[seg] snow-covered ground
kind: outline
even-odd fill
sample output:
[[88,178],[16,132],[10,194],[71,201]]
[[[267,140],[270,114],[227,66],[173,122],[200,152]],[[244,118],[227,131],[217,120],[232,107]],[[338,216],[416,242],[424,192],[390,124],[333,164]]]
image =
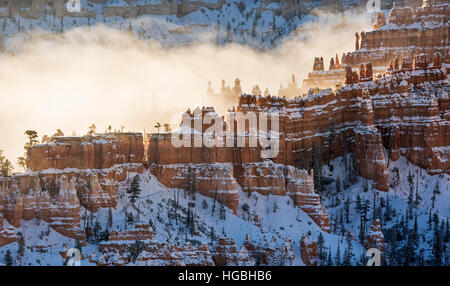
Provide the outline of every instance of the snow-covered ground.
[[[163,186],[147,171],[141,175],[141,195],[134,207],[130,204],[125,186],[120,187],[118,206],[113,212],[113,230],[122,230],[131,228],[130,223],[126,226],[126,213],[131,213],[135,223],[151,224],[155,232],[155,239],[159,242],[183,245],[186,241],[196,245],[203,243],[211,243],[211,228],[217,237],[223,235],[234,238],[239,248],[248,233],[256,245],[264,236],[270,239],[274,235],[280,245],[286,237],[291,239],[294,249],[296,265],[303,265],[300,253],[300,240],[303,234],[310,233],[313,239],[318,239],[320,232],[324,238],[323,251],[327,257],[331,255],[332,264],[336,264],[336,254],[339,248],[341,262],[350,240],[352,251],[352,265],[364,265],[366,251],[359,238],[362,213],[357,210],[357,196],[363,205],[368,202],[366,232],[373,218],[373,203],[375,194],[375,210],[381,209],[381,218],[388,258],[394,246],[387,237],[395,225],[401,222],[403,229],[407,226],[404,238],[397,241],[395,248],[401,252],[408,235],[414,227],[414,219],[405,220],[410,186],[408,175],[413,176],[414,188],[414,201],[417,191],[421,199],[418,207],[414,207],[412,218],[417,214],[418,239],[415,251],[418,258],[423,248],[424,261],[431,260],[434,236],[433,228],[429,221],[430,212],[437,215],[440,220],[446,221],[450,214],[450,175],[429,175],[422,169],[409,163],[403,156],[398,161],[389,163],[390,178],[395,178],[395,168],[399,169],[399,183],[387,192],[374,191],[369,180],[365,189],[365,180],[361,178],[353,185],[336,194],[336,182],[331,183],[322,194],[322,201],[330,216],[332,232],[329,234],[321,230],[305,212],[293,206],[293,201],[288,197],[268,195],[264,196],[256,193],[248,194],[239,189],[240,203],[237,216],[227,207],[225,219],[220,218],[219,204],[217,203],[213,214],[213,199],[197,194],[192,198],[190,194],[184,194],[184,190],[170,189]],[[65,250],[63,244],[70,248],[75,246],[76,241],[65,237],[52,230],[45,222],[35,219],[23,222],[19,230],[25,235],[25,252],[21,260],[22,265],[61,265],[64,261],[59,252]],[[190,203],[194,203],[195,220],[200,234],[196,236],[186,235],[184,220]],[[332,173],[327,166],[323,167],[324,175],[335,179],[339,176],[341,183],[346,174],[342,157],[332,161]],[[103,208],[92,215],[93,223],[98,222],[103,230],[107,228],[108,218],[108,209]],[[98,252],[98,246],[88,242],[83,249],[84,260],[81,265],[93,265],[87,260],[90,255]],[[18,242],[0,248],[1,263],[7,250],[11,250],[14,260],[17,256]],[[179,199],[179,219],[175,220],[172,201],[177,195]],[[432,209],[432,197],[437,183],[441,192],[437,195]],[[446,241],[447,249],[442,259],[444,263],[449,254],[449,242]],[[253,217],[259,215],[261,226],[256,226]],[[349,199],[348,223],[346,217],[346,203]],[[386,213],[387,204],[390,209],[389,220]],[[353,239],[347,239],[351,231]],[[248,211],[244,210],[243,205],[248,206]],[[388,262],[393,265],[401,262]],[[41,250],[37,250],[41,246],[45,247]],[[88,220],[91,214],[87,212]]]

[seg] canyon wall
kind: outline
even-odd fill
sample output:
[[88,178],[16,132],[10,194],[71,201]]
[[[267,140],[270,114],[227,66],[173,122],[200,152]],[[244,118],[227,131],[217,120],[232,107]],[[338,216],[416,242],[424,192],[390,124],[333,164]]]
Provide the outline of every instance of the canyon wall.
[[80,205],[91,211],[96,212],[99,208],[116,207],[119,183],[127,181],[129,173],[141,173],[143,169],[143,159],[144,149],[142,135],[133,133],[118,133],[78,137],[57,137],[54,142],[34,146],[28,149],[27,166],[27,171],[10,178],[0,178],[0,191],[2,214],[7,221],[14,227],[20,226],[22,220],[29,220],[35,218],[41,219],[49,223],[52,228],[66,236],[80,239],[84,239],[84,227],[80,223]]
[[373,31],[356,33],[356,50],[343,56],[342,63],[356,67],[360,64],[370,62],[375,66],[387,66],[396,57],[401,58],[407,56],[411,57],[414,54],[427,53],[430,57],[434,52],[438,52],[443,56],[449,52],[450,24],[449,26],[450,12],[450,3],[445,0],[435,0],[431,1],[423,1],[423,5],[414,10],[409,7],[401,7],[394,5],[389,14],[387,20],[383,13],[378,13],[377,20]]
[[335,88],[335,86],[344,84],[345,78],[345,65],[349,66],[356,72],[361,64],[372,63],[374,74],[378,72],[382,74],[394,59],[411,58],[415,55],[426,54],[428,58],[432,58],[436,52],[443,58],[448,56],[450,48],[450,11],[450,2],[442,0],[425,1],[421,7],[414,9],[405,6],[399,7],[394,4],[387,18],[383,12],[378,12],[373,30],[368,32],[363,31],[355,33],[355,51],[342,54],[340,61],[338,55],[330,60],[329,70],[325,70],[323,58],[316,58],[314,62],[313,71],[309,73],[303,84],[302,90],[306,91],[310,88]]
[[[240,112],[245,115],[251,112],[257,114],[275,112],[279,115],[278,154],[273,158],[268,159],[262,156],[264,149],[260,144],[250,147],[250,128],[246,125],[243,135],[237,131],[236,123],[223,123],[223,142],[231,136],[237,142],[240,136],[245,138],[245,145],[237,147],[195,146],[194,133],[206,134],[211,124],[195,126],[195,120],[202,122],[206,115],[216,113],[212,107],[187,113],[189,118],[187,125],[181,125],[180,129],[190,135],[190,146],[175,147],[172,139],[181,135],[180,131],[148,136],[146,144],[146,159],[151,171],[168,187],[183,188],[187,168],[193,168],[199,177],[197,188],[204,194],[211,196],[217,190],[226,190],[226,204],[235,211],[239,198],[235,186],[239,185],[243,191],[292,197],[296,205],[308,213],[324,230],[328,230],[328,217],[321,207],[320,198],[314,194],[313,174],[305,172],[318,161],[324,164],[337,157],[352,153],[356,169],[361,176],[374,182],[375,189],[386,192],[389,188],[387,166],[389,160],[397,160],[400,155],[406,156],[412,163],[426,169],[429,174],[449,173],[449,143],[448,55],[444,59],[437,51],[431,60],[425,54],[415,55],[411,58],[403,58],[401,67],[395,58],[383,75],[374,75],[371,63],[360,65],[359,73],[345,65],[345,85],[334,93],[331,89],[312,90],[304,96],[291,99],[267,96],[241,95],[237,108],[230,113]],[[222,186],[220,177],[225,178],[226,186]],[[214,173],[221,175],[215,178]]]

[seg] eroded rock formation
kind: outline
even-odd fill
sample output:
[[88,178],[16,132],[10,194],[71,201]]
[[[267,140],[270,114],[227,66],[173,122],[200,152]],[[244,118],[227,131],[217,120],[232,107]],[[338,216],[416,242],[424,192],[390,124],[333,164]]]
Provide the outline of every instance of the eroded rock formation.
[[0,178],[0,192],[2,213],[4,217],[12,226],[17,227],[21,225],[21,221],[36,218],[42,219],[50,224],[53,229],[66,236],[80,239],[84,239],[84,231],[80,225],[80,205],[93,212],[102,207],[110,207],[115,208],[117,204],[117,192],[119,183],[124,182],[128,177],[128,173],[139,173],[143,171],[143,158],[144,148],[141,134],[121,133],[79,137],[58,137],[51,143],[34,146],[28,149],[27,171],[10,178]]
[[316,266],[318,262],[318,244],[317,242],[312,240],[310,236],[306,235],[305,234],[302,238],[300,242],[300,246],[302,259],[305,265],[310,266]]
[[375,248],[383,252],[385,251],[384,235],[383,235],[381,227],[381,223],[379,219],[373,221],[366,236],[366,249]]
[[[394,5],[389,14],[387,22],[383,13],[379,12],[377,16],[377,21],[373,31],[365,32],[361,32],[360,43],[357,47],[354,52],[346,54],[343,59],[343,63],[355,67],[362,63],[370,62],[375,66],[386,67],[396,57],[400,58],[409,55],[424,53],[431,54],[438,51],[442,56],[448,53],[450,30],[449,31],[450,4],[444,0],[436,0],[434,1],[424,1],[422,6],[414,10],[409,7],[402,7]],[[360,40],[357,36],[356,43]]]

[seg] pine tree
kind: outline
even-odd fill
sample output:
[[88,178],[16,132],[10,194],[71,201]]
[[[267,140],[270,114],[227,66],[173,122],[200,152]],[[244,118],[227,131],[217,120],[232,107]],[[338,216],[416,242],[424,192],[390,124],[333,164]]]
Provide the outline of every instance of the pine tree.
[[13,265],[13,261],[12,257],[11,252],[10,250],[7,250],[4,258],[5,263],[7,266],[11,266]]
[[344,205],[345,213],[346,223],[349,223],[350,222],[349,218],[350,210],[350,199],[348,196],[345,202],[345,207]]
[[400,184],[400,176],[399,169],[396,167],[394,167],[393,170],[393,187],[396,192],[397,190],[397,189]]
[[327,266],[333,266],[332,257],[331,250],[331,246],[329,249],[327,261]]
[[3,150],[0,150],[0,177],[10,177],[13,169],[12,163],[4,156],[3,155]]
[[447,219],[446,222],[446,227],[444,242],[448,242],[450,239],[449,221],[449,219]]
[[433,248],[433,265],[436,266],[440,266],[442,263],[442,244],[441,235],[438,227],[435,227],[434,237]]
[[23,235],[22,232],[18,232],[18,238],[19,236],[18,245],[18,256],[24,256],[25,248],[25,240]]
[[427,222],[430,229],[431,228],[432,218],[431,213],[431,209],[430,209],[428,218]]
[[186,198],[186,194],[191,192],[192,190],[192,170],[190,165],[189,164],[186,174],[184,190],[184,198]]
[[341,177],[337,176],[336,183],[336,192],[339,193],[341,192],[341,183],[340,178]]
[[[331,156],[334,154],[333,149],[332,147],[335,140],[336,133],[335,128],[334,122],[332,121],[331,121],[328,132],[327,140],[328,146],[328,163],[329,167],[333,166],[329,163],[331,163]],[[332,171],[331,167],[330,170]]]
[[416,192],[415,197],[414,206],[417,207],[419,206],[420,202],[422,199],[419,194],[418,188],[416,188]]
[[113,222],[113,217],[111,208],[109,208],[108,211],[108,228],[112,228]]
[[358,178],[358,175],[357,164],[355,156],[352,154],[350,155],[351,161],[350,159],[351,164],[350,166],[349,181],[350,185],[352,185],[356,183]]
[[276,20],[275,13],[273,14],[272,25],[272,32],[275,33],[276,31]]
[[437,181],[435,187],[433,191],[433,195],[436,195],[441,194],[440,190],[439,181]]
[[320,195],[324,189],[323,179],[322,168],[321,169],[322,161],[322,154],[321,147],[319,146],[315,146],[317,145],[313,142],[312,146],[311,161],[311,168],[313,169],[314,173],[314,187],[316,191],[317,191]]
[[340,245],[338,242],[338,246],[335,258],[335,264],[336,266],[340,266],[341,264],[341,258],[340,249]]
[[359,197],[359,193],[357,196],[356,203],[356,209],[358,213],[360,213],[362,209],[361,200],[360,195]]
[[321,231],[318,237],[318,249],[319,261],[320,265],[324,265],[326,259],[326,255],[324,247],[324,245],[325,241],[322,233]]
[[403,260],[403,265],[406,266],[414,265],[415,263],[416,258],[415,257],[415,248],[414,243],[415,245],[414,238],[414,234],[410,232],[407,238],[407,241],[403,250],[404,254],[403,256],[404,262]]
[[364,244],[365,240],[365,228],[362,216],[361,219],[359,231],[359,239],[361,244]]
[[390,221],[391,219],[391,208],[389,199],[389,195],[387,195],[386,204],[386,206],[384,216],[385,221]]
[[350,266],[352,261],[352,259],[354,255],[353,251],[353,247],[352,242],[349,236],[347,236],[347,246],[344,252],[343,265]]
[[193,200],[195,200],[196,186],[196,178],[195,173],[192,179],[191,194]]
[[140,179],[139,175],[135,175],[131,183],[129,189],[128,187],[127,192],[129,195],[129,199],[130,201],[133,205],[134,207],[134,204],[139,197],[140,195],[141,190],[140,187]]
[[407,178],[408,179],[409,187],[408,203],[408,207],[409,205],[410,209],[413,204],[413,200],[414,182],[414,177],[410,171]]
[[79,250],[81,254],[82,251],[82,247],[81,242],[79,239],[76,239],[75,244],[75,248]]
[[417,215],[416,213],[414,221],[412,237],[416,245],[419,244],[418,237],[418,226]]
[[100,233],[102,229],[100,223],[98,222],[96,222],[94,227],[93,232],[95,243],[98,243],[99,241]]
[[435,206],[435,202],[437,195],[441,193],[440,191],[439,182],[440,181],[437,181],[434,189],[433,190],[433,194],[431,200],[432,198],[432,208],[436,207]]

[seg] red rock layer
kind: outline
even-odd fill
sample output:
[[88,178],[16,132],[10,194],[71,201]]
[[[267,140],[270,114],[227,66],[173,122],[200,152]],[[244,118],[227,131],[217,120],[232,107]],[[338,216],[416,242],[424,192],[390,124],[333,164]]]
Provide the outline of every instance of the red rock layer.
[[15,233],[15,230],[12,228],[5,229],[3,223],[3,207],[2,198],[0,195],[0,247],[7,244],[17,241],[18,239]]
[[[165,243],[159,243],[155,240],[152,228],[148,225],[135,225],[133,229],[120,232],[116,231],[110,232],[108,241],[101,242],[99,248],[100,253],[99,257],[91,257],[90,260],[98,265],[105,266],[109,265],[118,266],[125,265],[132,263],[139,265],[146,265],[151,266],[155,265],[164,266],[210,266],[214,265],[211,253],[207,244],[205,244],[195,247],[190,244],[182,246],[174,245],[170,246]],[[137,241],[141,243],[141,249],[135,250],[136,257],[131,256],[131,249],[136,246]]]
[[368,232],[366,236],[366,245],[367,249],[374,248],[378,249],[382,252],[386,251],[385,250],[384,236],[381,229],[381,224],[380,220],[376,219],[378,220],[373,221]]
[[10,178],[0,178],[1,214],[15,227],[20,226],[22,219],[27,220],[35,218],[40,218],[46,221],[57,231],[69,237],[80,238],[85,237],[79,226],[79,209],[81,205],[91,211],[95,212],[102,207],[116,207],[118,185],[127,179],[130,172],[139,173],[143,171],[143,163],[144,148],[141,134],[122,133],[91,136],[77,137],[57,137],[53,143],[34,146],[28,150],[28,171]]
[[398,7],[394,6],[390,12],[388,23],[386,17],[380,13],[377,17],[377,23],[374,30],[366,33],[361,31],[360,36],[356,37],[356,48],[355,52],[346,54],[343,58],[343,63],[355,67],[362,63],[370,62],[375,66],[387,66],[396,57],[402,57],[409,54],[411,56],[415,53],[426,53],[430,55],[434,52],[438,52],[443,56],[448,53],[449,48],[448,41],[450,34],[449,24],[448,20],[450,16],[450,4],[446,0],[424,1],[424,5],[414,10],[408,7]]
[[217,201],[222,202],[236,213],[239,203],[238,185],[233,174],[233,166],[230,164],[172,164],[170,165],[152,165],[150,170],[158,179],[162,184],[170,188],[175,188],[186,189],[188,174],[190,174],[190,180],[192,181],[191,188],[195,188],[195,191],[209,197],[217,199]]
[[391,70],[385,75],[376,80],[374,85],[366,85],[358,88],[366,88],[372,97],[374,122],[381,135],[384,146],[390,151],[390,159],[397,160],[401,154],[407,157],[414,164],[426,169],[431,174],[450,172],[449,154],[450,138],[450,121],[447,72],[441,67],[440,56],[436,54],[432,65],[424,54],[414,60],[414,65],[410,67],[407,60],[403,59],[408,65],[400,67],[396,63]]
[[305,265],[310,266],[316,266],[318,262],[318,244],[317,242],[312,240],[310,236],[304,235],[302,238],[300,242],[301,254],[302,259]]
[[254,260],[256,264],[260,265],[283,266],[290,266],[294,265],[295,256],[291,240],[286,238],[286,240],[279,244],[275,235],[270,238],[265,236],[256,246],[252,240],[249,234],[247,234],[243,246],[248,254],[250,258]]
[[142,164],[144,152],[142,135],[135,133],[113,133],[111,134],[104,134],[91,136],[75,137],[57,137],[54,142],[46,144],[34,146],[28,149],[27,166],[30,171],[40,171],[50,169],[56,169],[61,170],[67,168],[78,169],[82,170],[87,169],[106,169],[111,168],[116,165],[129,164]]

